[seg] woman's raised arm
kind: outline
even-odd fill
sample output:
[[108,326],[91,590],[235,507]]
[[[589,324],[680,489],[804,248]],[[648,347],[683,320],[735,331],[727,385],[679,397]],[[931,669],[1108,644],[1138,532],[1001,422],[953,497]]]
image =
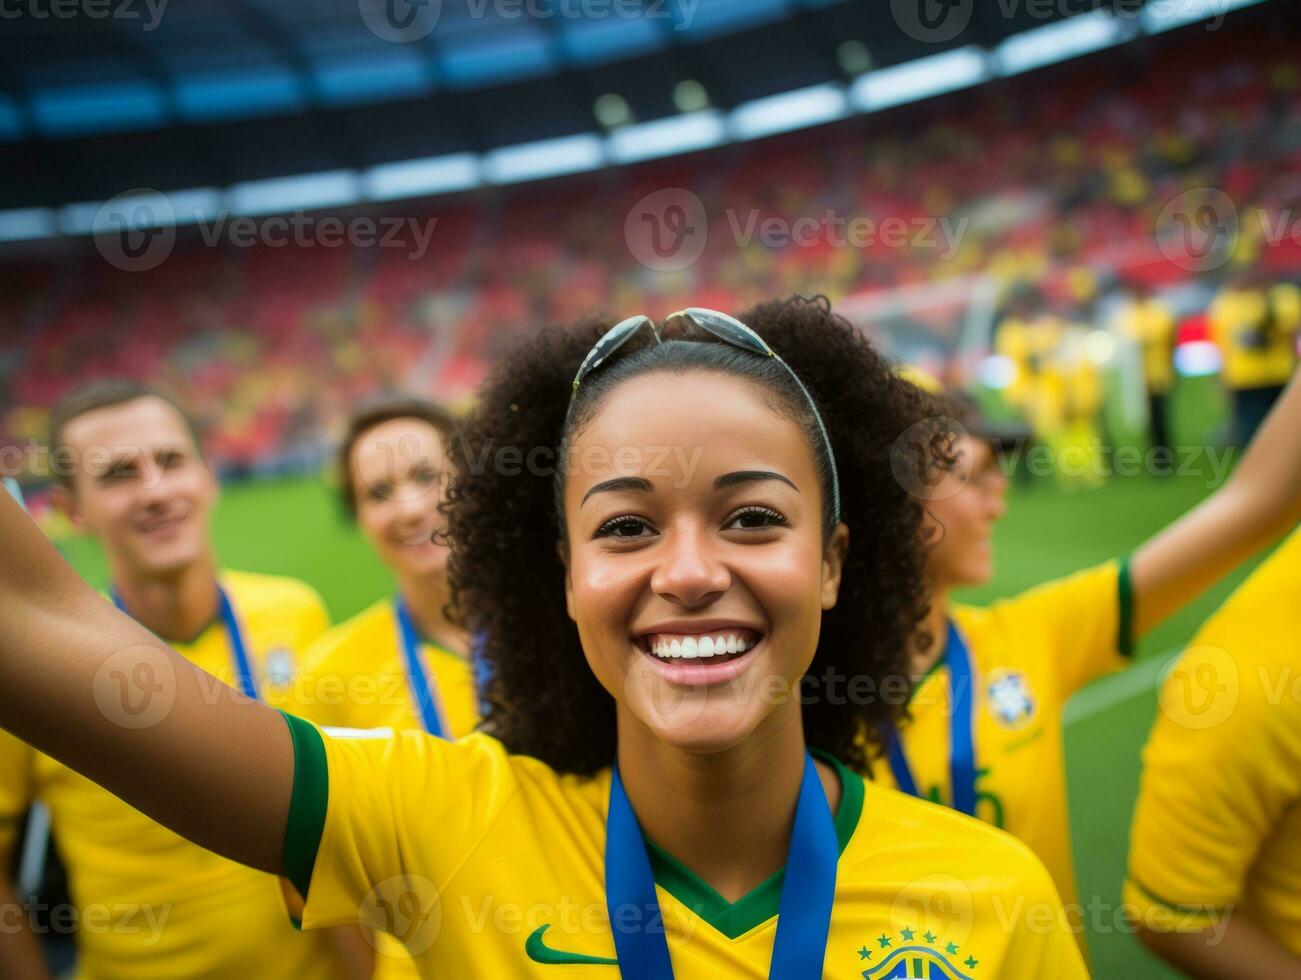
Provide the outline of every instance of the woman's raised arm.
[[1297,372],[1250,444],[1235,472],[1221,489],[1140,546],[1133,555],[1130,566],[1134,605],[1134,625],[1137,636],[1155,627],[1252,555],[1282,537],[1301,517],[1301,372]]
[[283,838],[294,778],[294,754],[289,730],[279,712],[251,700],[204,673],[98,595],[68,565],[14,500],[0,491],[0,726],[103,786],[143,812],[196,843],[240,862],[278,874],[281,870]]

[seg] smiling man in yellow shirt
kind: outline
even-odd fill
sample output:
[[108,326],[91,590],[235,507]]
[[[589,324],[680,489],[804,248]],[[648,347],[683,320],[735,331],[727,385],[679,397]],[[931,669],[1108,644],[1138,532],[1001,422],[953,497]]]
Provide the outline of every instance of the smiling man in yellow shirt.
[[[272,705],[287,705],[300,654],[329,625],[321,598],[304,583],[285,578],[217,570],[208,533],[208,520],[218,487],[202,457],[194,430],[179,408],[162,394],[131,383],[106,382],[78,392],[55,408],[51,446],[77,462],[58,491],[61,505],[76,525],[94,533],[104,546],[118,605],[212,676]],[[335,956],[326,938],[299,935],[284,922],[278,881],[188,842],[77,773],[5,733],[0,733],[0,858],[11,854],[22,813],[37,798],[49,807],[54,837],[66,865],[76,914],[79,978],[195,977],[269,980],[336,976]],[[165,679],[141,689],[108,668],[95,684],[99,709],[125,728],[141,727],[169,708]],[[0,928],[0,962],[32,951],[27,935]],[[157,696],[135,697],[140,689]]]

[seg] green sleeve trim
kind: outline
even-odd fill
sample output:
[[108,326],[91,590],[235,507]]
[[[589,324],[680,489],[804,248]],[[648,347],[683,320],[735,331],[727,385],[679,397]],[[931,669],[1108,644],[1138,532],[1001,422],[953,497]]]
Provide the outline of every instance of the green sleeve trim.
[[1119,610],[1117,648],[1121,655],[1127,658],[1133,658],[1135,643],[1133,621],[1133,593],[1130,568],[1130,556],[1126,555],[1120,562],[1118,581],[1118,606]]
[[306,902],[315,861],[324,829],[328,799],[328,768],[323,739],[313,724],[281,710],[291,733],[295,762],[292,792],[283,848],[284,874]]
[[1179,904],[1160,897],[1147,888],[1134,877],[1132,873],[1128,877],[1128,881],[1148,900],[1170,911],[1199,916],[1208,917],[1230,911],[1233,906],[1191,905]]

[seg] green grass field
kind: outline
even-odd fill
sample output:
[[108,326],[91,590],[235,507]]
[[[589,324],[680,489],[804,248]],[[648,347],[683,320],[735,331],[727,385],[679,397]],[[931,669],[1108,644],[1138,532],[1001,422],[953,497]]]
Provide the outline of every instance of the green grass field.
[[[1189,639],[1200,624],[1257,562],[1251,562],[1142,641],[1137,666],[1130,671],[1104,679],[1076,697],[1068,710],[1067,745],[1072,817],[1081,897],[1098,904],[1106,928],[1089,936],[1096,975],[1107,980],[1173,977],[1147,956],[1130,935],[1116,927],[1129,821],[1139,777],[1139,752],[1155,713],[1154,683],[1161,660]],[[995,536],[997,574],[993,584],[960,596],[965,601],[984,602],[1128,552],[1212,490],[1208,473],[1181,476],[1116,478],[1096,490],[1064,491],[1048,481],[1009,490],[1008,511]],[[321,481],[300,479],[226,487],[215,517],[215,532],[220,560],[225,566],[301,577],[321,591],[335,620],[351,615],[390,589],[389,578],[355,531],[344,523],[328,487]],[[65,554],[93,584],[105,585],[104,561],[95,543],[79,538],[60,542]],[[1217,414],[1199,405],[1181,416],[1202,423],[1182,426],[1180,443],[1205,445],[1207,419]]]

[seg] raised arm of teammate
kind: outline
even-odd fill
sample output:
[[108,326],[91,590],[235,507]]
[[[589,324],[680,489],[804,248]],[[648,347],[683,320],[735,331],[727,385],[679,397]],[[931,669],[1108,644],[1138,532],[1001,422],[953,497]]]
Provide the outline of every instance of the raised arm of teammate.
[[0,494],[0,726],[105,787],[158,822],[213,851],[267,872],[281,873],[284,833],[295,774],[290,732],[278,711],[250,700],[194,666],[101,597],[74,572],[15,501]]
[[1296,373],[1246,451],[1239,466],[1221,489],[1137,548],[1130,561],[1134,633],[1137,637],[1152,629],[1250,557],[1282,536],[1301,518],[1301,372]]

